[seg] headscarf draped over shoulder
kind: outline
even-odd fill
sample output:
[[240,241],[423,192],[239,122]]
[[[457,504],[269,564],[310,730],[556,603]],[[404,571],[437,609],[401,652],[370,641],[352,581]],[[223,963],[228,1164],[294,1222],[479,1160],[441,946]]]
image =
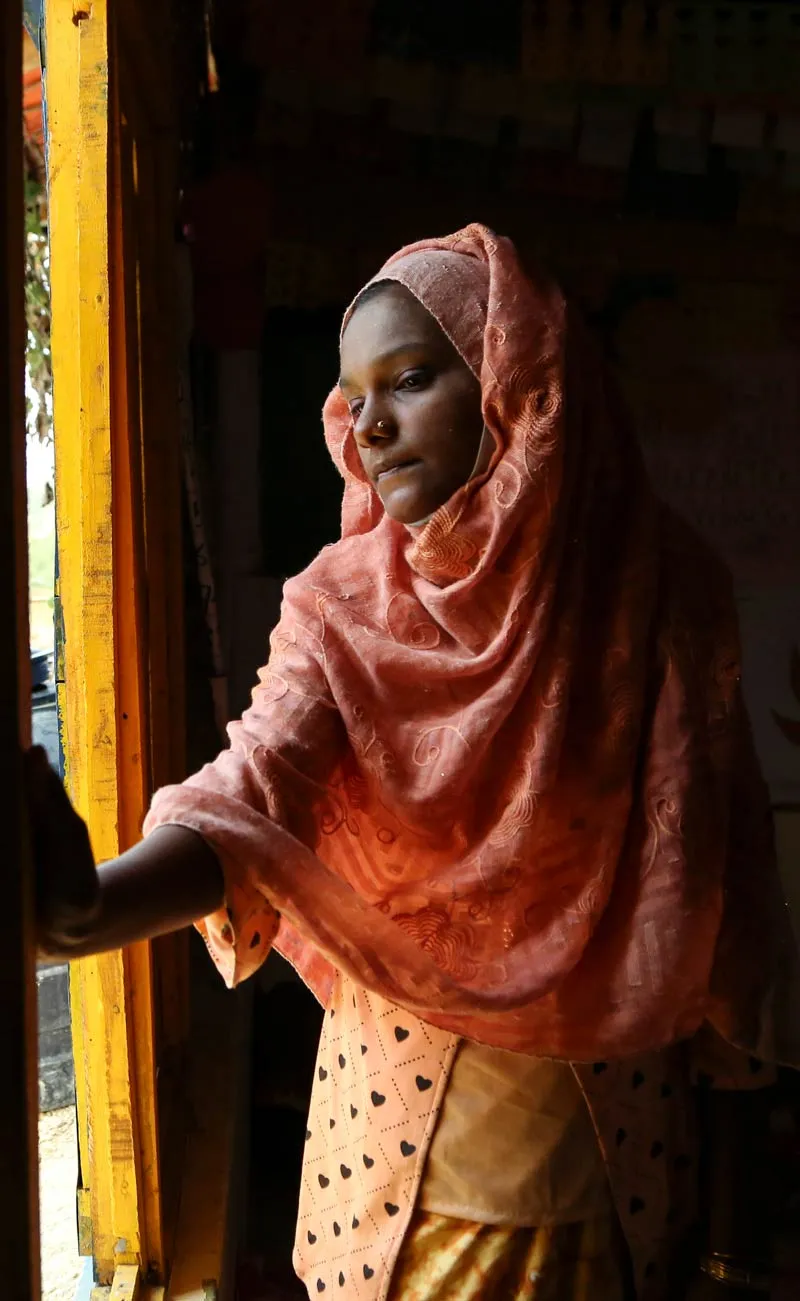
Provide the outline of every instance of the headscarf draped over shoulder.
[[[180,791],[159,797],[150,821],[185,820],[208,836],[245,898],[266,900],[282,915],[276,942],[324,1001],[336,965],[382,996],[472,1040],[534,1054],[585,1060],[644,1051],[690,1035],[707,1019],[728,1039],[756,1055],[798,1061],[798,1027],[785,991],[796,976],[796,951],[775,865],[769,809],[741,699],[739,638],[729,575],[701,541],[654,497],[621,403],[594,344],[553,283],[524,273],[511,242],[473,225],[446,239],[424,241],[396,254],[375,278],[400,281],[431,312],[481,381],[484,420],[495,445],[490,465],[413,534],[386,516],[360,465],[347,404],[335,388],[323,411],[327,445],[344,478],[342,538],[286,587],[282,618],[251,711],[231,729],[232,750]],[[246,974],[264,954],[232,933],[214,943],[218,958],[232,941],[231,980]]]

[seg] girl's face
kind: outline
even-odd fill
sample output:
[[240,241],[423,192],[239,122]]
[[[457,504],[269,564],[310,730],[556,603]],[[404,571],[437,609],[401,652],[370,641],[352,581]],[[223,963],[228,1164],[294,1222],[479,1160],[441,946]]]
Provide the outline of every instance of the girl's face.
[[366,475],[378,493],[386,511],[393,519],[408,525],[422,522],[448,501],[472,476],[481,446],[483,427],[480,384],[433,318],[411,293],[399,284],[388,283],[357,306],[342,336],[340,386],[352,414],[355,439]]

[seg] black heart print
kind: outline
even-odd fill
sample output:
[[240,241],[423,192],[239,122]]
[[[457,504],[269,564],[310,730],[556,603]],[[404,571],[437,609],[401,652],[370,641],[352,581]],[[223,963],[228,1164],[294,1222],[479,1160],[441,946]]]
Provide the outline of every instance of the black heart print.
[[[374,1106],[377,1107],[383,1106],[386,1100],[385,1096],[373,1090],[371,1094],[371,1099]],[[429,1082],[428,1087],[431,1086]]]
[[362,1044],[361,1047],[361,1052],[362,1056],[366,1054],[367,1050],[367,1046]]
[[416,1080],[416,1086],[420,1092],[424,1092],[432,1087],[432,1081],[420,1075],[417,1075]]
[[352,1170],[342,1163],[340,1166],[340,1171],[342,1178],[346,1180],[350,1178],[352,1174]]
[[399,1206],[386,1202],[385,1205],[385,1209],[388,1215],[392,1217],[399,1213]]
[[324,1082],[327,1078],[328,1073],[321,1065],[318,1072],[320,1082]]
[[363,1156],[363,1163],[367,1169],[371,1169],[375,1165],[374,1159],[365,1154]]
[[331,1130],[335,1127],[336,1121],[332,1117],[329,1121],[329,1127]]
[[338,1278],[338,1282],[340,1287],[344,1287],[345,1281],[345,1277],[343,1273],[344,1272],[340,1272]]
[[341,1227],[337,1222],[333,1222],[333,1230],[336,1237],[339,1237],[341,1234]]
[[365,1264],[363,1267],[363,1273],[365,1280],[369,1281],[374,1275],[374,1270]]
[[396,1026],[394,1031],[397,1042],[400,1043],[404,1041],[409,1037],[410,1031],[399,1026]]
[[320,1294],[326,1290],[326,1286],[322,1279],[317,1279],[317,1290]]
[[343,1054],[340,1053],[338,1057],[338,1062],[341,1069],[345,1069],[344,1068],[346,1064],[346,1059]]
[[329,1186],[330,1182],[329,1178],[322,1174],[318,1175],[318,1181],[322,1189],[325,1189]]
[[355,1230],[360,1227],[360,1221],[355,1216],[352,1221],[352,1229]]
[[358,1109],[351,1104],[350,1109],[351,1118],[354,1119],[358,1116]]
[[307,1237],[309,1244],[313,1246],[317,1241],[317,1236],[308,1230]]
[[400,1146],[402,1155],[405,1157],[410,1157],[416,1150],[416,1146],[407,1142],[408,1141],[402,1140]]

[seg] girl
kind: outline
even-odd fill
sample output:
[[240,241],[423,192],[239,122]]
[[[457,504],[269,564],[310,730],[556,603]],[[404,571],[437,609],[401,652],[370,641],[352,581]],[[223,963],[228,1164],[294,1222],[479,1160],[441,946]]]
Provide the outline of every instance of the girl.
[[[252,974],[275,944],[327,1008],[308,1129],[295,1259],[310,1294],[377,1299],[671,1301],[684,1293],[697,1217],[698,1153],[688,1087],[700,1074],[720,1090],[768,1080],[761,1061],[798,1060],[786,989],[796,974],[794,946],[773,857],[769,812],[740,696],[738,635],[728,575],[698,539],[653,496],[619,401],[590,341],[551,284],[524,276],[511,243],[478,226],[397,253],[345,314],[340,378],[323,412],[328,446],[345,479],[341,538],[285,589],[283,613],[249,711],[230,728],[230,748],[191,780],[156,795],[141,845],[96,872],[83,833],[36,755],[31,756],[31,798],[41,880],[41,949],[63,959],[196,922],[229,986]],[[768,1286],[766,1226],[755,1210],[731,1243],[718,1209],[702,1263],[704,1286],[721,1297]]]

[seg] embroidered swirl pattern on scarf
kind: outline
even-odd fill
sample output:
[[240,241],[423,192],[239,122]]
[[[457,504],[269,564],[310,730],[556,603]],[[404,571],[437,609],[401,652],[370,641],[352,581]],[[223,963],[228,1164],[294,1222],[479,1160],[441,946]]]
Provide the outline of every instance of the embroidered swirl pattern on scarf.
[[[790,938],[768,835],[768,810],[740,700],[738,634],[729,578],[721,563],[653,495],[625,414],[593,343],[550,282],[523,273],[511,243],[474,226],[397,254],[377,277],[398,279],[427,306],[481,377],[484,419],[497,447],[491,464],[413,534],[386,516],[362,471],[344,396],[334,389],[323,411],[327,444],[345,479],[341,539],[286,585],[282,617],[250,711],[230,729],[231,749],[186,785],[158,795],[147,828],[172,820],[193,826],[216,847],[229,888],[248,902],[204,926],[225,978],[237,981],[263,961],[277,910],[282,915],[275,943],[325,1002],[335,967],[377,994],[451,1032],[499,1047],[578,1060],[647,1051],[691,1034],[706,1017],[741,1046],[767,1058],[770,1006]],[[476,286],[464,311],[464,283]]]

